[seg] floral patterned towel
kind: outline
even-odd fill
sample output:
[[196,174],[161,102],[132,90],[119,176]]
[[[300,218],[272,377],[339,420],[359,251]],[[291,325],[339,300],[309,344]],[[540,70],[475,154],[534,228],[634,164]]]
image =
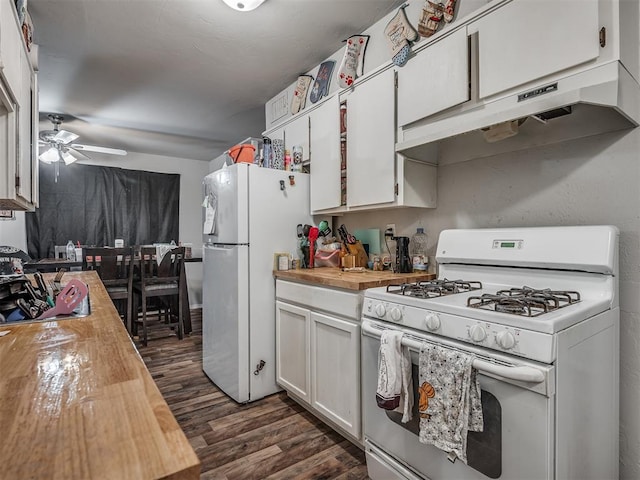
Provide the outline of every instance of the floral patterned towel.
[[474,356],[437,345],[422,343],[419,360],[419,384],[420,442],[433,445],[456,456],[466,463],[467,461],[466,451],[468,431],[483,431],[483,422],[480,387],[475,370],[472,366]]

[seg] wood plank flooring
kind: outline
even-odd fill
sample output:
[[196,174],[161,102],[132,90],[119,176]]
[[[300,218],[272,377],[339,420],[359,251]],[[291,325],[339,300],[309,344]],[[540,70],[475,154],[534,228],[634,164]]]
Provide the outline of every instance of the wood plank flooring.
[[239,405],[218,389],[202,371],[201,310],[192,310],[193,333],[180,341],[166,325],[151,326],[148,347],[138,346],[139,352],[175,416],[202,462],[201,479],[214,480],[255,480],[259,479],[280,480],[318,480],[322,479],[363,480],[368,478],[363,451],[336,433],[282,393],[244,405]]

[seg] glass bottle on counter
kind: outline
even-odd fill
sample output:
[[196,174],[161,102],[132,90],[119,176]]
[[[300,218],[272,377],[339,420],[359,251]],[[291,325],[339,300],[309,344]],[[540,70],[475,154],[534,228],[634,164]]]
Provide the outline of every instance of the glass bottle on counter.
[[72,241],[70,240],[69,240],[66,246],[66,259],[69,261],[75,261],[76,259],[75,251],[75,247]]
[[428,266],[427,247],[427,236],[422,227],[418,227],[416,232],[412,237],[410,243],[410,252],[412,259],[413,271],[426,271]]

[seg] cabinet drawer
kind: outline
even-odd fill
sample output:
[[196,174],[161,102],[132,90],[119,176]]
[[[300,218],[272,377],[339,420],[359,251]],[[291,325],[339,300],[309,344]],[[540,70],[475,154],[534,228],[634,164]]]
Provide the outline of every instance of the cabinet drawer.
[[328,312],[360,321],[363,293],[322,287],[313,285],[277,280],[276,283],[276,298],[278,299],[303,305],[311,309]]

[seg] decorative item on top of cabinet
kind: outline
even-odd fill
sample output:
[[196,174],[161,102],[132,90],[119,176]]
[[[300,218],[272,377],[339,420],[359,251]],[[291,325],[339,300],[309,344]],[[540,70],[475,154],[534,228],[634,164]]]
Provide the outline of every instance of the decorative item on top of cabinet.
[[323,97],[329,94],[330,81],[334,66],[335,66],[335,61],[329,60],[322,63],[319,68],[315,81],[310,94],[310,101],[315,104],[318,101]]
[[340,87],[345,88],[351,86],[357,77],[362,76],[364,67],[364,57],[369,38],[369,35],[355,35],[348,38],[343,59],[338,70],[338,82]]
[[298,77],[291,104],[291,113],[294,115],[305,108],[306,102],[307,92],[310,85],[313,80],[313,77],[309,75],[302,75]]
[[410,45],[419,38],[418,32],[414,28],[408,20],[404,9],[409,5],[406,3],[399,7],[398,11],[394,17],[388,22],[384,30],[392,55],[392,62],[398,66],[403,66],[407,61],[411,52]]

